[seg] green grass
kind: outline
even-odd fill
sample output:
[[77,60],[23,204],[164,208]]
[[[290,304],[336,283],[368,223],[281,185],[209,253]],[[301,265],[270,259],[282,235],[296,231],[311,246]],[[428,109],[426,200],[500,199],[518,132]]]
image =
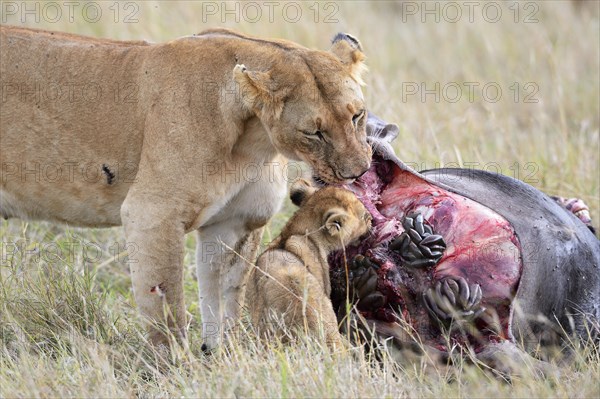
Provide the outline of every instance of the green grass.
[[[55,23],[29,21],[28,26],[120,39],[168,40],[215,26],[226,26],[259,36],[287,38],[315,48],[324,48],[337,31],[351,32],[362,41],[370,67],[365,93],[370,109],[385,119],[400,124],[401,133],[395,144],[398,156],[421,169],[451,164],[479,166],[521,178],[547,193],[583,198],[590,206],[593,220],[600,221],[600,101],[600,38],[598,2],[590,2],[577,8],[569,1],[540,1],[536,24],[522,22],[530,10],[520,3],[519,23],[513,22],[512,2],[505,3],[500,23],[485,22],[478,7],[472,24],[465,14],[459,22],[421,23],[421,15],[401,17],[402,2],[338,2],[337,23],[323,23],[326,3],[321,3],[319,22],[315,24],[309,2],[303,5],[303,18],[297,23],[288,23],[276,11],[273,23],[269,23],[266,8],[261,21],[235,23],[231,16],[223,23],[213,15],[203,24],[201,2],[139,2],[138,23],[115,23],[109,8],[114,2],[101,2],[104,17],[97,23],[86,23],[78,13],[73,24],[64,18]],[[476,366],[460,363],[450,371],[418,366],[402,368],[386,358],[380,363],[372,361],[357,348],[330,353],[317,342],[306,340],[287,346],[259,340],[242,330],[211,359],[201,356],[193,236],[186,240],[186,298],[190,317],[190,349],[178,348],[169,355],[149,350],[133,299],[125,256],[114,247],[123,248],[124,241],[122,229],[88,230],[15,220],[0,222],[3,256],[0,271],[0,397],[149,397],[153,396],[276,397],[599,397],[600,359],[579,347],[574,364],[561,368],[561,375],[534,381],[523,376],[508,384],[494,378]],[[432,89],[437,81],[442,86],[453,82],[464,87],[464,82],[497,83],[504,91],[498,102],[486,101],[478,89],[472,102],[466,96],[457,102],[435,102],[431,94],[422,102],[416,94],[403,99],[403,92],[414,83]],[[289,203],[272,221],[264,241],[275,236],[293,209]],[[523,103],[524,85],[530,81],[537,85],[536,103]],[[516,82],[521,86],[520,101],[515,103],[511,86]],[[86,262],[83,247],[94,251],[94,262]],[[16,242],[22,249],[13,257],[5,256]],[[8,16],[7,24],[19,24],[18,18]],[[132,10],[122,8],[119,20]]]

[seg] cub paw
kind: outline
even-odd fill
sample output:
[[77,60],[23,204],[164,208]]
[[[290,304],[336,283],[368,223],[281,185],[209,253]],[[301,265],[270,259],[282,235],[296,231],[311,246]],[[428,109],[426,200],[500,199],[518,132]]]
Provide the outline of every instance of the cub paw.
[[486,309],[480,305],[482,297],[482,291],[479,284],[473,284],[469,286],[466,280],[461,277],[449,277],[437,282],[433,288],[429,288],[423,295],[424,303],[431,316],[438,321],[445,324],[451,321],[470,321],[476,319]]
[[399,236],[391,242],[389,248],[399,253],[404,263],[408,266],[418,268],[431,267],[438,263],[442,256],[446,246],[442,236],[434,233],[430,225],[426,224],[423,218],[422,214],[410,214],[404,218],[403,225],[405,231]]
[[350,278],[351,296],[358,298],[357,308],[364,311],[373,310],[384,306],[386,302],[386,298],[381,292],[377,291],[378,276],[376,271],[380,266],[364,255],[357,255],[352,261],[350,265]]

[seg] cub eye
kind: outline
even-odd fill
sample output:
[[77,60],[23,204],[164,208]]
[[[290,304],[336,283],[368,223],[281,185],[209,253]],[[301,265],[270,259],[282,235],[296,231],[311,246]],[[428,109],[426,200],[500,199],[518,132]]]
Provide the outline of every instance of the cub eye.
[[362,110],[360,111],[352,117],[352,121],[355,126],[357,126],[358,122],[362,119],[365,113],[365,110]]

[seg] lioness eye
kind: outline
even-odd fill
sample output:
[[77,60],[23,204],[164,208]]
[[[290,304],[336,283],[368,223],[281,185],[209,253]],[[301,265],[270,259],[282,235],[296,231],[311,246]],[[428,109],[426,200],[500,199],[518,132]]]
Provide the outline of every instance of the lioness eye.
[[318,130],[314,132],[304,131],[303,132],[304,134],[309,137],[316,137],[321,140],[324,140],[324,136],[322,131]]
[[360,111],[352,117],[352,121],[355,126],[357,125],[360,120],[361,120],[365,113],[365,112],[366,111],[362,110]]

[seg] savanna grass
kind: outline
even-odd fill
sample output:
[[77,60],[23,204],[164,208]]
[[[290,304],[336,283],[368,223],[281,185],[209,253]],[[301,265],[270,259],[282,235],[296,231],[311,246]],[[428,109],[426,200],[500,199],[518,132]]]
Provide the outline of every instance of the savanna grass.
[[[532,11],[519,2],[519,19],[515,23],[512,2],[500,3],[504,15],[498,23],[489,23],[476,13],[472,24],[465,15],[456,23],[406,14],[406,2],[343,2],[317,3],[320,13],[316,23],[311,4],[302,3],[303,19],[293,24],[276,13],[271,24],[264,8],[262,21],[203,14],[203,2],[146,1],[133,3],[138,7],[137,23],[123,23],[124,16],[133,9],[122,8],[117,23],[109,8],[114,2],[100,2],[105,16],[98,22],[90,24],[77,15],[73,24],[65,17],[56,22],[27,20],[26,26],[120,39],[168,40],[216,26],[227,26],[258,36],[287,38],[311,47],[325,48],[338,30],[352,33],[362,41],[370,68],[365,93],[370,109],[384,119],[400,124],[401,132],[394,145],[400,157],[420,170],[448,164],[484,168],[520,178],[546,192],[563,196],[578,196],[589,204],[594,221],[600,219],[599,7],[597,2],[538,1],[537,22],[525,23],[523,18]],[[486,372],[484,366],[460,360],[450,369],[437,369],[418,363],[412,366],[395,364],[386,353],[377,361],[358,347],[329,353],[318,341],[307,338],[288,345],[258,340],[243,322],[219,352],[208,358],[201,354],[194,260],[194,236],[186,238],[185,293],[190,318],[188,347],[174,346],[171,352],[150,350],[132,296],[122,229],[85,230],[39,222],[1,221],[2,261],[0,272],[0,397],[153,397],[157,396],[228,397],[600,397],[600,359],[596,348],[573,341],[573,362],[561,368],[561,374],[543,379],[528,378],[528,369],[509,383]],[[469,100],[466,90],[459,101],[449,102],[450,88],[471,83],[499,85],[503,93],[497,102],[488,101],[480,89]],[[282,211],[270,223],[264,242],[274,237],[294,209],[288,201]],[[439,82],[439,102],[432,93],[421,98],[422,89],[434,90]],[[8,15],[3,23],[20,25],[20,15]],[[524,102],[525,95],[535,92],[532,102]],[[337,22],[324,22],[332,11]],[[410,96],[416,84],[420,91]]]

